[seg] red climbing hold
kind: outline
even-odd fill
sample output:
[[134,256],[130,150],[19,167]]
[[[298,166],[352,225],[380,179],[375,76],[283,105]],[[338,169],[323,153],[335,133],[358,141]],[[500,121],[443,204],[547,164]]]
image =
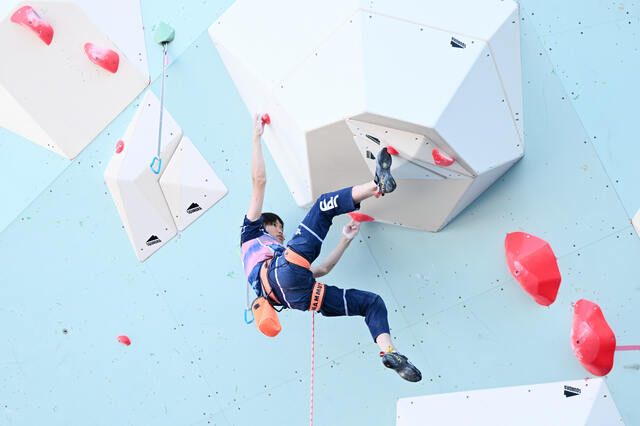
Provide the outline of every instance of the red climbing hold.
[[547,242],[532,235],[522,232],[515,232],[507,235],[505,241],[506,260],[510,271],[514,277],[521,285],[539,304],[547,306],[555,301],[561,280],[561,276],[554,253]]
[[387,146],[387,152],[392,155],[399,155],[398,151],[394,148],[391,146]]
[[581,298],[575,305],[571,337],[572,347],[575,355],[586,370],[597,376],[604,376],[612,369],[616,344],[616,339],[613,332],[607,323],[599,306],[590,301]]
[[119,154],[120,153],[123,151],[124,147],[124,142],[121,140],[119,140],[116,145],[116,148],[115,153]]
[[54,32],[52,26],[47,21],[40,17],[36,11],[32,7],[27,5],[20,8],[11,16],[11,21],[25,26],[37,34],[41,40],[45,42],[45,44],[50,45],[52,41]]
[[372,217],[365,214],[360,213],[356,212],[351,212],[347,214],[355,221],[358,222],[368,222],[376,220]]
[[269,125],[271,122],[270,117],[268,113],[265,113],[262,117],[262,123],[265,124]]
[[433,149],[432,154],[435,164],[441,166],[448,166],[452,165],[455,161],[455,159],[443,153],[442,153],[437,149]]
[[118,342],[125,344],[127,346],[129,346],[131,343],[130,339],[125,335],[120,335],[122,336],[118,336]]
[[84,48],[87,55],[90,60],[94,63],[108,71],[115,74],[117,72],[119,64],[119,57],[118,53],[110,49],[97,46],[92,43],[85,43]]

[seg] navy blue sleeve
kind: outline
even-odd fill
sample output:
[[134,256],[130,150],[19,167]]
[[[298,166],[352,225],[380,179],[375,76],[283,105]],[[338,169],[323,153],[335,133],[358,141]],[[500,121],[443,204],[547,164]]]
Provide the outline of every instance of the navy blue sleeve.
[[266,232],[264,228],[262,215],[257,221],[250,221],[245,215],[243,222],[241,233],[241,244],[245,243],[245,242],[259,237],[265,234]]

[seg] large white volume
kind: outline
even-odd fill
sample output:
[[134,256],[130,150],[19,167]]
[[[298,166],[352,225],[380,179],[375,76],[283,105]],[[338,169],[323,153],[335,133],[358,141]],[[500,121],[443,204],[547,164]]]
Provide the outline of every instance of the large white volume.
[[[297,204],[308,207],[319,194],[372,179],[377,152],[384,146],[393,146],[398,152],[393,168],[399,188],[392,195],[363,204],[363,211],[382,221],[433,231],[441,229],[523,156],[521,71],[518,8],[513,0],[410,0],[404,1],[328,0],[320,3],[307,0],[237,0],[208,30],[250,113],[268,112],[272,120],[263,137]],[[450,165],[438,160],[438,154],[456,160]]]
[[490,389],[402,398],[398,399],[396,426],[421,426],[426,425],[441,426],[465,426],[469,425],[482,426],[533,426],[552,425],[575,426],[612,426],[624,424],[606,384],[602,378],[569,381]]
[[[162,135],[160,155],[161,163],[158,175],[149,167],[157,152],[160,102],[153,92],[148,91],[121,141],[117,144],[115,152],[104,173],[104,177],[139,262],[144,261],[177,234],[178,230],[183,230],[226,195],[227,189],[188,137],[183,137],[182,129],[165,108],[163,114]],[[157,163],[154,159],[154,170],[158,170]]]
[[159,181],[180,141],[182,134],[181,128],[168,112],[164,109],[161,148],[161,168],[159,174],[155,174],[149,166],[156,155],[159,123],[160,102],[153,92],[147,91],[134,117],[104,173],[104,177],[138,259],[142,262],[178,233],[170,210],[160,186]]
[[[120,0],[112,8],[112,2],[106,2],[101,6],[87,0],[72,2],[42,1],[28,3],[39,16],[53,27],[53,38],[48,46],[34,31],[10,19],[14,12],[27,3],[16,4],[0,23],[0,37],[3,41],[3,65],[0,69],[0,125],[48,149],[68,158],[74,158],[148,85],[149,78],[147,70],[139,2],[135,0],[128,2],[129,8]],[[112,73],[90,61],[84,49],[86,43],[113,50],[120,57],[117,71]],[[125,46],[121,49],[111,40],[116,40]],[[88,13],[99,21],[94,23]]]

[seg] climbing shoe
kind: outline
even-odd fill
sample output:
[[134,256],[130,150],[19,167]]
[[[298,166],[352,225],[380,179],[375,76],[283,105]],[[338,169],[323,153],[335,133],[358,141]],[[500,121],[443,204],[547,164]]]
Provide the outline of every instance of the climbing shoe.
[[376,161],[376,171],[374,181],[378,187],[381,195],[392,192],[396,189],[396,183],[390,172],[391,162],[392,164],[392,158],[385,146],[378,154]]
[[381,352],[382,361],[385,366],[386,367],[394,370],[404,379],[411,382],[419,382],[422,378],[421,373],[412,363],[408,361],[407,357],[397,352],[389,351],[385,353]]

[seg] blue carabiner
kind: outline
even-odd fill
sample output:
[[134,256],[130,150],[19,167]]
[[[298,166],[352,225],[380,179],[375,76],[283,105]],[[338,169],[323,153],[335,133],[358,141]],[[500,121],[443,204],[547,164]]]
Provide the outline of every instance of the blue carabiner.
[[[161,164],[162,160],[161,158],[156,156],[150,165],[151,170],[156,174],[159,174],[159,172],[161,168]],[[157,170],[154,169],[154,165],[156,162],[157,159],[158,161],[158,163]]]
[[246,324],[250,324],[254,322],[253,312],[251,310],[252,315],[252,319],[249,321],[247,318],[247,312],[250,310],[247,308],[245,308],[244,313],[244,320]]

